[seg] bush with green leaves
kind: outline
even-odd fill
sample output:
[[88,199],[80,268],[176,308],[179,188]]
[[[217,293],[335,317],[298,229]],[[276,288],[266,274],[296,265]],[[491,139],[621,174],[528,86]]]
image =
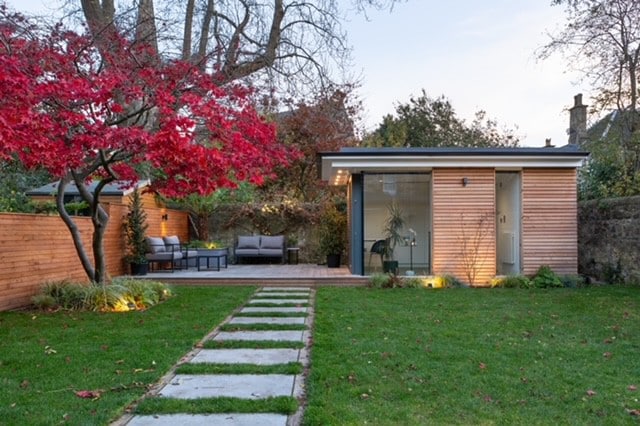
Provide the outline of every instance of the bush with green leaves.
[[559,276],[547,265],[541,265],[534,276],[531,280],[534,288],[560,288],[564,286]]
[[586,287],[587,283],[584,277],[580,275],[563,275],[559,277],[564,287],[569,288],[579,288]]
[[445,274],[441,276],[440,277],[443,289],[444,288],[468,288],[469,286],[454,276],[449,274]]
[[402,280],[403,287],[406,288],[422,288],[423,286],[423,281],[421,278],[415,277],[404,277]]
[[63,281],[48,283],[43,286],[40,293],[32,298],[32,302],[37,308],[45,310],[61,309],[67,310],[104,311],[123,312],[148,308],[166,299],[171,296],[171,290],[167,285],[159,282],[126,278],[117,278],[109,285],[87,285]]
[[523,288],[525,289],[532,288],[533,284],[527,276],[523,275],[507,275],[509,276],[499,278],[495,280],[494,287],[513,288]]

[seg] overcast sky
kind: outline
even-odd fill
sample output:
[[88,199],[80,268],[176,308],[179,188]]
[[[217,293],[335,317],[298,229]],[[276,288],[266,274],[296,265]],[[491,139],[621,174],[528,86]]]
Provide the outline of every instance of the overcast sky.
[[[562,7],[550,7],[551,0],[453,0],[449,1],[427,0],[411,0],[394,5],[393,11],[378,11],[352,17],[346,24],[349,40],[354,49],[354,73],[361,75],[362,85],[359,93],[365,107],[365,126],[371,131],[386,114],[392,113],[397,102],[407,103],[411,95],[419,95],[424,88],[430,97],[447,96],[460,117],[471,122],[475,111],[482,109],[504,126],[516,129],[524,146],[542,146],[547,137],[557,146],[566,144],[569,119],[566,109],[572,106],[574,94],[583,93],[588,104],[590,94],[587,86],[576,85],[578,77],[568,72],[561,56],[539,62],[534,53],[547,39],[544,33],[561,25],[564,18]],[[6,4],[21,11],[51,13],[44,5],[53,3],[45,0],[8,0]]]

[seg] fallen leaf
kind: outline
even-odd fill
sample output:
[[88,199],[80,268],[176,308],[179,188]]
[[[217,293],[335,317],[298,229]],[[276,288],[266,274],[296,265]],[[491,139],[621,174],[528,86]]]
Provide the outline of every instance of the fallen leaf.
[[369,394],[365,393],[362,393],[360,397],[362,399],[367,399],[369,398]]
[[637,386],[635,385],[629,385],[627,389],[630,391],[635,391],[637,390]]
[[587,390],[586,394],[589,396],[595,396],[597,394],[594,390],[588,389],[590,390]]
[[20,388],[24,389],[28,388],[30,383],[29,382],[29,381],[25,379],[25,380],[22,381],[20,385]]
[[479,368],[482,369],[486,369],[486,364],[485,364],[481,362],[479,364]]
[[631,410],[628,410],[629,414],[633,416],[640,416],[640,409],[635,409]]
[[611,352],[607,352],[603,353],[603,356],[608,359],[609,358],[611,358],[612,354]]
[[613,343],[612,339],[607,338],[607,339],[604,340],[603,343],[608,344],[609,344]]
[[78,397],[86,399],[95,399],[93,400],[100,398],[101,394],[101,391],[81,390],[83,391],[76,391],[75,393]]

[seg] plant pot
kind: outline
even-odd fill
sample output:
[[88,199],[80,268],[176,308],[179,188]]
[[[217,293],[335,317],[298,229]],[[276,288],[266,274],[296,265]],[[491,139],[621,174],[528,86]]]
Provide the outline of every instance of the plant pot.
[[142,276],[147,274],[148,272],[148,263],[130,263],[131,273],[131,275],[136,276]]
[[327,255],[327,266],[330,268],[339,268],[340,266],[340,254],[333,254],[331,255]]
[[392,260],[385,260],[383,263],[383,272],[386,273],[390,273],[397,274],[398,272],[399,265],[398,261]]

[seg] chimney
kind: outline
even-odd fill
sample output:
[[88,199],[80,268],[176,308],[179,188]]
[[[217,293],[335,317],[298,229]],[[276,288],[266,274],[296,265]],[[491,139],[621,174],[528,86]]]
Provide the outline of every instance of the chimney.
[[568,144],[579,145],[587,138],[586,128],[587,106],[582,103],[582,94],[578,94],[574,96],[574,106],[569,110],[570,114],[569,139]]
[[545,141],[545,148],[553,148],[556,146],[551,143],[551,138],[546,138]]

